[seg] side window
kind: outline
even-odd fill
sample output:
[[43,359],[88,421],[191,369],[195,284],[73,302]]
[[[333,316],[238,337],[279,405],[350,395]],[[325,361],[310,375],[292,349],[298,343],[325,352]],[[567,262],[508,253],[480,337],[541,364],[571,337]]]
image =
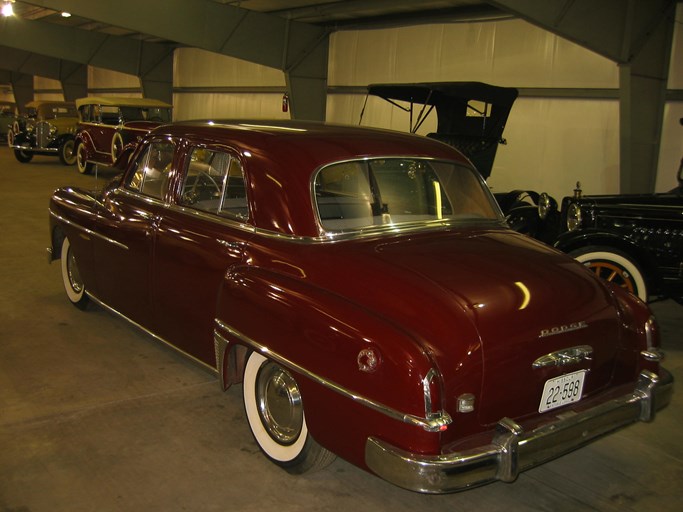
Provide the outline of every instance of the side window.
[[115,126],[119,124],[120,120],[120,114],[118,106],[101,106],[100,109],[101,121],[103,124]]
[[130,178],[127,184],[127,188],[137,191],[145,195],[159,199],[163,199],[167,192],[169,187],[169,179],[173,161],[174,147],[172,143],[164,141],[165,142],[154,142],[148,146],[146,150],[141,154],[136,163],[134,173]]
[[202,148],[194,148],[192,152],[183,186],[180,204],[211,213],[237,218],[243,220],[248,218],[248,210],[244,177],[239,160],[225,152]]
[[90,122],[91,118],[90,114],[92,105],[86,104],[88,105],[82,105],[79,109],[79,115],[82,122]]

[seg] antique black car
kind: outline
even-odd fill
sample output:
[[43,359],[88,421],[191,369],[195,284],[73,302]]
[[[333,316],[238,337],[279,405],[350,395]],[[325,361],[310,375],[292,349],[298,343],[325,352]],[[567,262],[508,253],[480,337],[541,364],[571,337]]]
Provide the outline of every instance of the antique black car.
[[627,289],[644,301],[671,298],[683,304],[683,159],[677,173],[678,186],[665,193],[600,195],[584,195],[579,182],[573,195],[564,198],[559,209],[556,200],[544,193],[539,196],[539,229],[534,233],[535,237],[571,255],[604,279],[615,283]]
[[579,183],[573,196],[565,197],[559,212],[555,209],[551,199],[544,195],[540,198],[541,216],[546,217],[547,225],[557,224],[557,236],[548,236],[545,241],[574,257],[603,278],[624,287],[645,301],[661,298],[671,298],[683,304],[683,185],[683,167],[678,172],[679,186],[667,193],[643,194],[603,195],[584,196]]
[[[441,141],[457,148],[471,161],[485,180],[490,176],[498,146],[507,142],[502,136],[511,108],[518,95],[517,88],[501,87],[479,82],[435,82],[437,83],[373,84],[368,86],[368,95],[377,96],[409,114],[409,131],[416,134],[432,112],[436,111],[437,121],[436,131],[426,135],[431,138]],[[537,191],[515,190],[494,194],[510,226],[517,231],[535,236],[540,228],[537,206],[539,197]],[[362,122],[365,106],[361,115]]]

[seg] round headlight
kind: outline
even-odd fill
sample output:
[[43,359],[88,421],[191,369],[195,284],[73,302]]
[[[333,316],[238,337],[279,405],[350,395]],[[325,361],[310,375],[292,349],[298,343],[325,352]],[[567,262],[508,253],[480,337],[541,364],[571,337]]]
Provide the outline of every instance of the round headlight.
[[538,214],[541,219],[545,219],[551,211],[553,211],[556,207],[556,203],[554,199],[547,193],[544,192],[540,194],[538,202]]
[[568,208],[567,213],[567,229],[570,231],[577,229],[581,226],[582,220],[582,214],[580,206],[576,203],[572,203]]
[[35,127],[31,124],[27,124],[26,127],[26,131],[27,133],[31,133],[33,132]]

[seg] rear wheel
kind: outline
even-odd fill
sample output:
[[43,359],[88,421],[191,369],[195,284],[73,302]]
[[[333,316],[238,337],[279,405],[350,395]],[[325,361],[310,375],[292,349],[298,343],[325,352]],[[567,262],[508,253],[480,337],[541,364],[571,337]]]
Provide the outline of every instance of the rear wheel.
[[89,298],[85,291],[85,286],[82,279],[72,250],[68,238],[65,238],[62,245],[61,254],[61,268],[64,287],[67,295],[72,304],[81,309],[86,309],[89,302]]
[[111,153],[112,161],[112,165],[115,163],[118,157],[121,153],[123,149],[124,145],[122,137],[120,133],[116,132],[112,138]]
[[574,258],[603,279],[626,289],[644,301],[647,301],[648,294],[645,280],[642,272],[636,263],[624,252],[609,247],[589,246],[569,253]]
[[251,352],[244,370],[243,389],[244,406],[251,431],[260,448],[269,459],[292,474],[298,474],[321,469],[331,463],[336,458],[333,454],[319,445],[310,435],[307,428],[300,389],[295,379],[289,371],[257,352]]

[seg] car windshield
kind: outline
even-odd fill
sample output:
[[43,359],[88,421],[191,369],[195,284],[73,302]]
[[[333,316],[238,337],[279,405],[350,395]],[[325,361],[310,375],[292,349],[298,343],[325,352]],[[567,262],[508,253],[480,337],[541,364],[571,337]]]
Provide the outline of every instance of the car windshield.
[[454,163],[410,158],[387,158],[337,163],[321,169],[315,177],[314,185],[316,206],[322,227],[327,232],[351,231],[369,227],[433,221],[501,221],[500,213],[490,193],[474,170]]
[[39,116],[44,119],[51,119],[65,117],[76,117],[77,113],[74,105],[60,105],[46,104],[39,107]]
[[124,121],[139,121],[143,120],[161,122],[171,122],[171,109],[163,107],[144,107],[120,106],[121,116]]

